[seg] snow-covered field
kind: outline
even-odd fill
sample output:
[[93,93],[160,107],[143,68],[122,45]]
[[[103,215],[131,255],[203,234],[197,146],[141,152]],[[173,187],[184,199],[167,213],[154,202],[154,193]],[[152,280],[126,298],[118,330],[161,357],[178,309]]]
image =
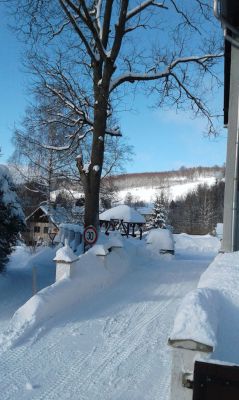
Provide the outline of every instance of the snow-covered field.
[[[186,181],[182,180],[182,183],[175,183],[173,180],[168,182],[168,186],[159,187],[157,186],[148,187],[150,186],[135,187],[131,187],[120,190],[117,193],[117,197],[120,204],[124,202],[129,192],[132,196],[134,201],[143,201],[149,204],[154,203],[156,195],[160,194],[161,190],[163,190],[170,201],[175,200],[186,197],[187,194],[197,189],[197,186],[207,184],[205,185],[212,186],[216,181],[216,177],[212,176],[210,177],[198,177],[197,179]],[[84,196],[84,192],[70,191],[64,191],[69,192],[76,199]],[[55,201],[56,197],[63,190],[56,190],[51,193],[52,200]]]
[[127,196],[129,192],[133,197],[139,201],[143,201],[147,203],[154,203],[156,195],[159,195],[162,189],[165,192],[166,196],[169,200],[176,200],[182,197],[183,199],[189,193],[197,189],[197,186],[207,184],[205,185],[212,186],[216,181],[216,177],[202,177],[192,181],[179,183],[170,182],[168,187],[164,187],[160,188],[158,187],[138,187],[120,190],[117,195],[120,202],[123,202]]
[[[77,400],[142,400],[167,400],[169,392],[171,357],[171,351],[167,345],[167,340],[172,327],[177,308],[185,294],[196,287],[200,276],[217,253],[219,246],[218,240],[209,236],[201,237],[193,237],[186,235],[175,235],[176,245],[176,255],[157,255],[148,250],[144,241],[134,241],[134,245],[128,241],[125,248],[130,253],[130,248],[134,246],[134,257],[130,258],[130,263],[121,275],[109,285],[102,285],[101,290],[92,290],[89,296],[67,308],[57,315],[45,319],[27,336],[4,351],[0,354],[0,378],[1,400],[27,399],[36,400],[66,399]],[[52,261],[54,254],[53,249],[44,249],[35,255],[29,256],[24,248],[18,248],[12,256],[5,275],[0,275],[0,335],[8,331],[7,327],[13,313],[31,296],[32,284],[32,266],[36,266],[38,290],[54,282],[54,265]]]

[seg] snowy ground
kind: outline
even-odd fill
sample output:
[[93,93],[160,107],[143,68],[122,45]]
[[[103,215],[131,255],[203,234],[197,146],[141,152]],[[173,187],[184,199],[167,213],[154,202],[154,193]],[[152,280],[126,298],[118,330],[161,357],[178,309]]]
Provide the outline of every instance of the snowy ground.
[[[217,249],[212,250],[213,243],[209,246],[210,238],[184,236],[180,235],[176,238],[176,257],[150,255],[146,252],[140,251],[133,265],[119,281],[77,305],[59,317],[47,321],[24,342],[2,353],[0,357],[0,380],[1,400],[27,399],[36,400],[66,399],[77,400],[148,400],[167,400],[169,392],[171,353],[166,344],[178,305],[184,295],[196,286],[200,276],[216,254]],[[26,262],[26,255],[23,249],[19,248],[12,258],[5,275],[0,277],[0,334],[4,331],[13,312],[31,296],[31,265],[38,264],[38,289],[52,282],[54,278],[54,268],[52,262],[52,250],[33,256]]]

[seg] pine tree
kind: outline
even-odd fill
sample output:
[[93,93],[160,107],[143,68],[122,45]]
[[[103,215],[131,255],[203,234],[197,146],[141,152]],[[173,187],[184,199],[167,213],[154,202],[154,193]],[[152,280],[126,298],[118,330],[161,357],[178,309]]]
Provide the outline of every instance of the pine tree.
[[0,166],[0,269],[2,270],[4,266],[8,259],[8,257],[17,241],[19,231],[24,228],[24,215],[18,199],[12,179],[8,169],[4,166]]
[[151,221],[151,225],[156,228],[165,228],[167,222],[168,212],[168,202],[163,191],[160,194],[160,196],[156,196],[156,200],[155,198],[153,213]]

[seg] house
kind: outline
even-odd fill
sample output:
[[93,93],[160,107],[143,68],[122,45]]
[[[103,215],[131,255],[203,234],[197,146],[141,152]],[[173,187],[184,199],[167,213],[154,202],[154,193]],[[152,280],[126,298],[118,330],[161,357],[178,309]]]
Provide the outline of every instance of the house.
[[147,206],[143,207],[138,207],[137,206],[136,211],[144,217],[146,221],[146,223],[150,221],[153,215],[154,211],[154,210],[153,206]]
[[26,230],[22,234],[24,240],[27,245],[32,246],[44,244],[50,244],[54,242],[55,237],[59,231],[60,224],[65,223],[81,223],[81,215],[77,206],[77,212],[74,210],[68,210],[64,207],[56,205],[49,206],[45,204],[41,205],[28,216],[25,221],[26,223]]
[[136,237],[136,232],[139,232],[140,238],[141,240],[142,236],[142,229],[146,222],[144,217],[134,209],[126,205],[120,205],[105,211],[99,215],[100,224],[101,228],[105,229],[106,234],[111,230],[119,230],[121,233],[123,235]]

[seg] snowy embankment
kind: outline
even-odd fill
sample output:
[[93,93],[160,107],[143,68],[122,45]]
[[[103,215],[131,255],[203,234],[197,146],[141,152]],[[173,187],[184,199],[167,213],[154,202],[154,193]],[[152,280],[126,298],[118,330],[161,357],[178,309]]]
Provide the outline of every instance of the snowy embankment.
[[170,337],[171,341],[184,341],[188,340],[203,344],[211,348],[213,359],[239,364],[238,336],[239,326],[239,292],[238,288],[239,276],[239,252],[225,254],[219,254],[205,272],[201,276],[197,289],[187,294],[182,302],[175,320],[174,327]]
[[128,269],[135,250],[134,246],[130,246],[127,251],[121,248],[116,248],[105,257],[96,256],[95,254],[98,245],[93,249],[79,257],[75,270],[73,278],[65,278],[43,289],[31,298],[21,307],[16,311],[11,320],[10,325],[5,333],[0,336],[0,341],[1,349],[5,350],[13,345],[20,343],[30,334],[33,329],[39,326],[42,322],[62,313],[67,312],[67,309],[75,304],[79,304],[84,299],[94,294],[101,289],[111,285],[121,277]]
[[26,302],[32,295],[32,276],[33,266],[35,269],[37,290],[41,290],[43,288],[52,284],[55,279],[55,264],[53,260],[55,253],[55,249],[47,247],[36,248],[35,252],[31,252],[30,249],[24,246],[17,246],[12,254],[4,272],[0,276],[0,333],[6,327],[10,319],[16,310]]
[[[96,272],[105,275],[108,283],[103,289],[98,286],[90,289],[82,298],[80,292],[85,290],[83,283],[87,284],[88,271],[83,269],[83,276],[79,281],[78,301],[67,308],[59,296],[59,302],[62,308],[57,316],[45,318],[37,325],[31,326],[30,330],[17,342],[19,346],[13,346],[0,354],[0,376],[1,400],[67,400],[110,400],[114,399],[135,400],[168,400],[170,387],[171,357],[170,348],[166,345],[178,305],[185,294],[196,287],[199,278],[218,250],[211,247],[209,252],[202,251],[210,239],[205,236],[193,250],[187,249],[187,243],[180,238],[180,247],[173,256],[151,254],[144,240],[124,239],[125,251],[129,264],[125,266],[125,259],[120,256],[115,267],[116,280],[110,282],[110,268],[107,260],[106,265],[100,264]],[[10,289],[6,294],[6,301],[14,295]],[[180,235],[175,235],[176,247]],[[50,270],[49,260],[45,267]],[[197,243],[197,237],[192,239]],[[108,260],[112,253],[105,258]]]

